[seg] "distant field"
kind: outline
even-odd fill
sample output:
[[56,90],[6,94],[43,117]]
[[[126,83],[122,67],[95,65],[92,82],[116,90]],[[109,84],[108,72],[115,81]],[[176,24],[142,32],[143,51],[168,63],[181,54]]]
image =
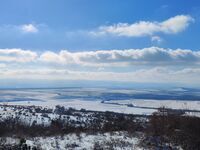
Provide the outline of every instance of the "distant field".
[[[62,105],[66,107],[71,107],[77,109],[83,109],[99,111],[110,111],[122,113],[137,114],[143,115],[147,115],[151,114],[156,111],[158,107],[163,107],[175,109],[182,109],[194,111],[200,111],[200,90],[196,89],[177,88],[171,89],[165,89],[160,90],[156,89],[145,89],[141,90],[129,89],[116,89],[94,88],[59,88],[55,89],[8,89],[0,90],[0,104],[28,105],[32,105],[50,107],[54,107],[57,105]],[[192,115],[199,116],[199,113],[193,113]],[[133,105],[135,107],[129,107]]]

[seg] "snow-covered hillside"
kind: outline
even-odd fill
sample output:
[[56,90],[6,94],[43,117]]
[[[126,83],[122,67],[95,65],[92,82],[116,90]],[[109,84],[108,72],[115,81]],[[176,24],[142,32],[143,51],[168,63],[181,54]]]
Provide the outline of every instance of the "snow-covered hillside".
[[[113,132],[113,133],[93,134],[87,134],[83,133],[79,134],[70,134],[62,136],[41,137],[30,138],[26,139],[26,142],[24,142],[28,145],[26,146],[37,147],[37,149],[48,150],[63,150],[67,149],[74,150],[85,150],[102,149],[106,149],[127,150],[142,150],[142,149],[139,144],[139,137],[133,137],[127,136],[127,132]],[[8,145],[15,145],[20,143],[20,139],[16,138],[0,138],[1,141]]]

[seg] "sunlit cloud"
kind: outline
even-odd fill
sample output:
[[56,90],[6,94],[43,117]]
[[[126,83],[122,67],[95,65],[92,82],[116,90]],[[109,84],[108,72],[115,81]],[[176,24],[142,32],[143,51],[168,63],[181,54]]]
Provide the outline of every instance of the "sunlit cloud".
[[180,49],[167,49],[156,47],[148,47],[150,48],[138,49],[116,50],[99,50],[89,51],[71,52],[66,50],[62,50],[58,52],[47,51],[41,52],[36,52],[31,50],[15,49],[0,49],[0,75],[1,79],[17,78],[18,79],[32,79],[65,80],[101,80],[143,82],[154,82],[158,83],[169,82],[176,83],[174,82],[187,83],[200,83],[199,77],[200,71],[199,67],[200,65],[200,51],[196,51]]
[[93,35],[102,35],[109,34],[119,36],[135,37],[150,36],[154,35],[158,33],[169,34],[175,34],[184,31],[190,24],[195,19],[188,15],[178,15],[174,17],[172,17],[170,18],[161,22],[155,21],[141,21],[130,24],[126,23],[118,23],[113,25],[107,26],[100,26],[97,31],[93,31],[89,32]]
[[22,63],[29,62],[33,61],[37,59],[37,53],[33,51],[28,50],[16,49],[0,49],[0,62],[8,62],[8,63],[12,62],[16,63],[14,62]]
[[20,29],[25,33],[37,33],[39,30],[35,25],[31,24],[25,24],[21,26]]
[[15,49],[0,49],[0,62],[32,62],[56,64],[64,65],[73,64],[87,66],[101,66],[99,65],[111,66],[114,64],[126,64],[127,66],[134,65],[158,65],[156,64],[163,65],[200,65],[200,51],[194,51],[187,49],[168,49],[156,47],[148,47],[150,48],[136,49],[112,50],[99,50],[89,51],[71,52],[67,50],[63,50],[56,52],[51,51],[37,52],[31,50]]
[[179,49],[174,50],[155,47],[149,47],[151,48],[138,49],[116,50],[102,50],[78,52],[70,52],[66,50],[63,50],[57,53],[53,52],[45,52],[41,54],[39,60],[43,62],[49,63],[66,64],[77,64],[81,65],[98,66],[102,65],[103,66],[111,66],[115,64],[122,65],[156,65],[191,65],[189,64],[195,65],[193,64],[198,65],[200,62],[200,51],[196,51]]

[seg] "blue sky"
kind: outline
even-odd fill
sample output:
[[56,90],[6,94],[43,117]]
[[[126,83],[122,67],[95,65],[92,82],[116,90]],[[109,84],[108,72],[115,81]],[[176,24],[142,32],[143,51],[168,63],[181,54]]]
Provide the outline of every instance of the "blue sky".
[[[0,42],[1,48],[18,48],[40,50],[47,50],[45,49],[58,50],[62,49],[77,50],[110,49],[116,49],[139,48],[154,46],[160,46],[168,48],[187,48],[197,50],[199,49],[198,38],[200,31],[199,27],[200,23],[199,19],[200,13],[200,2],[197,0],[186,1],[188,0],[153,0],[149,1],[143,0],[128,0],[124,1],[118,0],[113,1],[103,0],[61,0],[57,1],[41,0],[6,0],[1,1],[0,10],[1,17],[0,22],[1,33],[0,38]],[[132,23],[140,21],[162,21],[177,15],[190,15],[195,18],[195,24],[191,24],[190,28],[176,35],[162,35],[163,39],[164,39],[162,43],[151,42],[148,37],[142,37],[138,38],[130,37],[103,37],[95,38],[83,33],[89,30],[93,30],[103,25],[110,25],[120,23]],[[33,35],[28,34],[24,35],[19,35],[18,33],[14,33],[9,28],[5,29],[5,25],[15,26],[25,24],[31,24],[38,25],[39,31],[37,34]]]
[[191,86],[197,86],[200,82],[198,76],[200,73],[200,53],[199,49],[200,21],[200,0],[194,0],[136,0],[56,0],[4,0],[0,2],[0,76],[3,81],[4,87],[11,79],[13,86],[24,78],[31,85],[36,80],[40,81],[45,80],[59,86],[56,83],[71,81],[89,81],[120,82],[148,84],[163,84]]

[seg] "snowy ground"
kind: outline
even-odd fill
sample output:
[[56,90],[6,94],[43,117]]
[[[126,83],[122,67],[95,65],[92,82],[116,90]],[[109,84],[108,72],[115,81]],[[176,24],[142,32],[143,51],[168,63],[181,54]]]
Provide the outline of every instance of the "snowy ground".
[[157,110],[155,109],[146,109],[129,107],[121,105],[109,104],[105,104],[100,102],[102,101],[92,101],[80,100],[62,101],[50,100],[48,101],[41,101],[43,102],[36,101],[28,102],[24,101],[16,102],[8,102],[8,104],[15,105],[33,105],[46,107],[50,107],[52,108],[56,106],[57,105],[65,106],[67,107],[71,107],[79,110],[83,108],[83,109],[95,111],[109,111],[122,113],[135,114],[140,114],[147,115],[151,114]]
[[[84,114],[79,114],[80,117],[73,115],[59,115],[55,113],[35,113],[34,109],[23,108],[25,106],[41,106],[41,108],[54,109],[58,105],[66,107],[70,107],[74,108],[78,110],[83,109],[95,111],[108,111],[131,114],[149,115],[156,111],[160,107],[164,107],[176,109],[196,110],[200,111],[200,101],[182,100],[168,100],[136,99],[132,99],[128,96],[134,92],[137,94],[140,93],[144,93],[144,91],[134,90],[117,90],[105,92],[105,89],[58,89],[22,89],[18,90],[0,90],[0,104],[2,104],[0,108],[0,120],[11,117],[15,118],[17,115],[19,119],[31,125],[35,121],[39,124],[49,125],[52,119],[60,118],[63,119],[67,119],[72,122],[79,121],[86,121],[86,117],[92,120],[91,116],[87,117],[88,113]],[[96,146],[101,146],[100,149],[110,149],[111,145],[115,149],[138,150],[142,149],[139,145],[140,138],[137,136],[129,136],[124,132],[114,132],[116,133],[88,134],[83,133],[77,134],[67,134],[62,136],[42,137],[26,138],[26,144],[32,146],[38,146],[42,149],[48,150],[71,149],[79,150],[88,149],[88,150],[92,149]],[[19,139],[14,137],[10,138],[6,137],[4,138],[0,138],[0,142],[5,142],[5,144],[15,144],[19,143]],[[158,91],[145,91],[147,94]],[[16,105],[19,105],[23,109],[17,109]],[[196,114],[191,114],[191,113],[187,115],[194,115],[199,116]],[[110,100],[105,100],[106,97]],[[8,107],[7,105],[13,105]],[[130,107],[131,104],[134,107]]]
[[[45,101],[23,101],[9,102],[6,104],[16,105],[33,105],[47,107],[53,108],[57,105],[59,105],[67,107],[71,107],[79,110],[83,108],[83,109],[97,111],[110,111],[115,112],[132,114],[149,115],[158,110],[155,108],[158,108],[163,107],[175,109],[179,109],[196,110],[200,111],[200,101],[186,101],[166,100],[161,100],[163,101],[155,100],[116,100],[110,101],[107,103],[102,103],[102,101],[98,101],[76,100],[60,101],[56,100],[49,100]],[[129,104],[133,104],[134,106],[143,107],[147,107],[152,108],[154,109],[142,108],[132,107],[128,107]],[[6,103],[0,103],[0,104],[4,104]]]
[[[107,149],[111,149],[113,148],[116,150],[141,150],[143,149],[139,147],[139,138],[135,137],[131,137],[127,136],[126,132],[116,132],[112,133],[108,133],[92,135],[90,133],[89,135],[84,133],[78,135],[74,134],[70,134],[62,136],[46,137],[40,137],[30,138],[26,140],[26,144],[29,146],[35,146],[42,149],[47,150],[62,150],[66,149],[81,150],[91,150],[95,148]],[[19,139],[9,138],[3,138],[5,139],[1,139],[2,142],[3,140],[5,144],[17,144],[19,143]]]
[[153,100],[137,99],[135,100],[123,100],[109,101],[111,102],[121,104],[133,104],[134,106],[145,107],[157,108],[162,107],[170,108],[175,109],[179,109],[196,110],[200,110],[200,101],[189,101],[173,100]]

